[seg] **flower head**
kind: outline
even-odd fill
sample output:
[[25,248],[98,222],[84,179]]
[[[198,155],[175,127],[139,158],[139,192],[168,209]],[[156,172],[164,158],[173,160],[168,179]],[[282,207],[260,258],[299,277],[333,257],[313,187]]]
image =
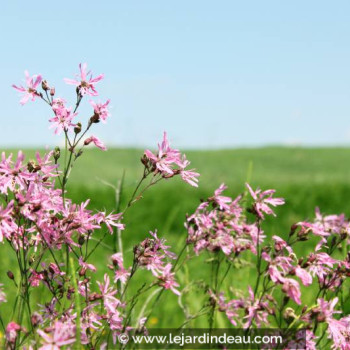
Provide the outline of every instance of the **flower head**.
[[43,345],[38,350],[60,350],[63,346],[71,344],[75,342],[75,326],[70,322],[66,322],[56,321],[51,328],[51,332],[45,332],[39,329],[37,332],[41,336]]
[[51,128],[55,128],[55,134],[59,134],[63,131],[67,131],[71,129],[71,128],[75,126],[72,122],[77,113],[73,113],[71,108],[67,108],[63,105],[61,106],[52,108],[55,114],[54,117],[50,118],[48,121],[52,123]]
[[130,269],[132,268],[126,269],[124,268],[123,259],[123,257],[121,253],[116,253],[111,256],[112,264],[113,262],[113,267],[111,268],[115,269],[115,276],[114,281],[117,282],[118,280],[122,283],[125,284],[130,275]]
[[276,216],[276,215],[270,206],[277,207],[275,206],[283,205],[285,202],[283,198],[273,198],[273,196],[276,191],[274,190],[267,190],[262,192],[259,188],[255,191],[254,192],[248,183],[246,185],[254,201],[254,203],[253,207],[256,214],[262,219],[264,219],[264,214]]
[[85,145],[90,145],[88,144],[92,143],[97,147],[102,150],[105,151],[107,150],[106,146],[103,143],[103,142],[96,137],[94,136],[90,136],[89,138],[85,139],[84,144]]
[[37,92],[37,88],[40,83],[41,83],[42,79],[41,75],[35,75],[31,77],[28,72],[29,71],[25,71],[25,77],[26,87],[13,85],[11,86],[14,88],[22,93],[23,93],[23,97],[21,98],[20,103],[23,105],[29,101],[30,99],[34,102],[35,98],[39,96],[39,93]]
[[93,96],[97,96],[98,94],[96,90],[95,89],[95,84],[97,83],[104,78],[104,75],[102,74],[92,79],[92,75],[90,71],[87,71],[87,65],[88,64],[84,63],[83,64],[79,64],[80,74],[80,78],[78,74],[77,79],[77,80],[65,78],[64,81],[68,84],[77,86],[77,90],[81,96],[88,95]]
[[11,322],[7,325],[6,330],[6,339],[9,343],[14,344],[16,341],[18,334],[19,331],[23,330],[23,328],[21,326],[14,322]]
[[105,123],[107,119],[110,115],[108,108],[108,106],[110,102],[110,100],[108,100],[104,103],[95,103],[94,101],[90,100],[90,103],[94,109],[94,116],[96,116],[96,120],[98,121],[102,120],[101,121]]
[[158,175],[158,174],[164,178],[170,178],[176,175],[180,175],[183,180],[189,184],[194,187],[198,187],[198,177],[201,175],[193,170],[195,169],[187,170],[186,169],[190,164],[185,155],[181,155],[180,151],[176,149],[171,148],[167,136],[166,132],[164,132],[163,137],[162,143],[158,144],[158,151],[155,155],[151,150],[145,150],[142,160],[143,163],[150,172],[154,173],[154,175]]

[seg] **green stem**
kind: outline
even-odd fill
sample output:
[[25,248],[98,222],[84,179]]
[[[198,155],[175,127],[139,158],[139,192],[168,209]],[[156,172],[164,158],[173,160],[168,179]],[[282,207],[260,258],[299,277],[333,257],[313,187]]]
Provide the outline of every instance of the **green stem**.
[[74,291],[75,299],[75,307],[77,316],[76,317],[76,341],[77,341],[76,345],[77,347],[81,345],[81,314],[80,297],[75,271],[74,262],[72,257],[70,257],[69,262],[70,260],[71,274],[72,280],[75,292]]

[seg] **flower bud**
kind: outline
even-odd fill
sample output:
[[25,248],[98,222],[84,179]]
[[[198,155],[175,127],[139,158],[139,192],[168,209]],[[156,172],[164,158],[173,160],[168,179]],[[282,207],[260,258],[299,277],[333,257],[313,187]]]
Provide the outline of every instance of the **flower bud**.
[[43,319],[41,315],[39,313],[35,312],[34,312],[31,317],[31,322],[33,326],[36,326],[43,321]]
[[55,160],[57,161],[60,157],[60,149],[59,147],[55,147],[55,149],[53,155]]
[[82,246],[83,245],[85,241],[85,237],[82,235],[81,235],[78,240],[79,245]]
[[79,121],[74,128],[74,130],[75,134],[79,134],[80,133],[82,128],[82,125]]
[[148,164],[148,159],[146,155],[143,155],[141,159],[141,162],[146,168]]
[[90,119],[90,123],[98,123],[100,122],[100,118],[99,114],[97,114],[95,113]]
[[92,139],[91,138],[87,138],[84,142],[85,147],[86,146],[89,145],[92,141]]
[[345,240],[348,236],[349,235],[345,232],[342,232],[341,235],[340,234],[342,240]]
[[85,275],[86,273],[86,268],[82,267],[84,268],[81,268],[79,272],[79,276],[81,276],[81,277]]
[[41,85],[43,90],[46,91],[50,90],[50,88],[46,80],[43,80]]
[[55,88],[54,87],[50,89],[50,95],[53,97],[55,94]]
[[298,226],[297,224],[293,224],[290,229],[290,234],[288,235],[292,236],[295,232],[297,230]]
[[293,320],[297,318],[297,317],[294,310],[292,308],[288,307],[288,309],[287,307],[283,313],[283,317],[286,321],[288,324],[292,322]]
[[8,279],[14,280],[14,273],[13,275],[12,271],[8,271],[7,274],[7,276],[10,278]]
[[96,300],[101,299],[104,297],[100,294],[98,294],[94,292],[90,294],[88,298],[90,302],[91,301],[95,301]]
[[27,167],[28,171],[32,173],[33,171],[34,173],[35,167],[35,162],[32,160],[27,163]]

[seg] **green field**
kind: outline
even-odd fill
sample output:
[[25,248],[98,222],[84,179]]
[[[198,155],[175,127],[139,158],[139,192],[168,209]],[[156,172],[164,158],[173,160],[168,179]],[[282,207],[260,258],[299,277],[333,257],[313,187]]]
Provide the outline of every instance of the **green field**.
[[[276,188],[278,196],[286,198],[286,205],[277,209],[278,217],[267,220],[264,229],[268,236],[275,234],[283,236],[287,235],[291,224],[306,219],[313,219],[315,206],[319,206],[323,213],[350,213],[350,149],[340,148],[326,148],[314,149],[267,147],[269,148],[208,151],[189,151],[185,154],[201,175],[199,189],[193,188],[178,179],[164,181],[147,192],[144,197],[127,212],[125,219],[126,229],[123,233],[125,251],[128,263],[132,257],[131,251],[134,244],[145,238],[150,230],[158,229],[159,236],[166,237],[176,252],[180,250],[186,237],[186,232],[183,225],[187,213],[192,213],[201,199],[209,196],[224,181],[229,187],[228,194],[236,196],[244,190],[244,183],[248,180],[253,187],[259,186],[263,189]],[[121,207],[123,208],[142,173],[142,166],[140,162],[142,150],[122,149],[113,149],[106,152],[95,150],[88,150],[78,161],[72,172],[68,189],[68,196],[78,203],[91,197],[90,208],[111,210],[115,210],[115,194],[113,188],[105,184],[108,183],[115,185],[125,171],[125,178]],[[158,316],[152,321],[152,325],[167,327],[178,325],[182,318],[178,310],[176,298],[169,291],[157,309]],[[191,269],[180,273],[181,282],[186,283],[199,277],[205,279],[209,269],[202,267],[203,259],[199,258],[190,265]],[[109,236],[105,245],[98,250],[98,259],[94,260],[101,274],[105,271],[108,255],[112,253],[114,238]],[[6,281],[6,271],[15,263],[11,254],[7,254],[6,244],[0,250],[3,258],[1,268],[1,281]],[[247,272],[241,271],[232,275],[228,281],[234,288],[248,283]],[[195,298],[191,295],[191,301],[199,305],[202,301],[201,297]],[[33,151],[25,151],[32,156]],[[137,288],[136,284],[131,288]],[[6,282],[5,287],[10,285]]]

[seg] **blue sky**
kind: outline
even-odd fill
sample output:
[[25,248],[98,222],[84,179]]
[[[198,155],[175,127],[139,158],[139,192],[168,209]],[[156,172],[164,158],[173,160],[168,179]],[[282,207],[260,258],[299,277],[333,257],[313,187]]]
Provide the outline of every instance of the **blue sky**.
[[[7,1],[2,3],[0,15],[1,47],[1,114],[0,145],[4,147],[15,146],[42,146],[59,144],[61,139],[48,130],[50,111],[40,102],[20,106],[18,93],[11,88],[11,83],[21,83],[25,68],[31,73],[40,73],[50,82],[55,84],[58,95],[74,102],[74,90],[63,82],[63,77],[73,77],[77,71],[79,62],[86,62],[95,74],[105,73],[106,79],[99,86],[100,100],[111,99],[112,117],[107,125],[97,125],[94,133],[110,145],[123,146],[152,146],[157,142],[164,129],[168,131],[170,138],[176,146],[190,148],[212,148],[277,144],[326,145],[350,145],[350,1],[195,1],[69,1],[63,0],[59,2],[41,2]],[[81,109],[80,119],[85,120],[91,112],[87,106]]]

